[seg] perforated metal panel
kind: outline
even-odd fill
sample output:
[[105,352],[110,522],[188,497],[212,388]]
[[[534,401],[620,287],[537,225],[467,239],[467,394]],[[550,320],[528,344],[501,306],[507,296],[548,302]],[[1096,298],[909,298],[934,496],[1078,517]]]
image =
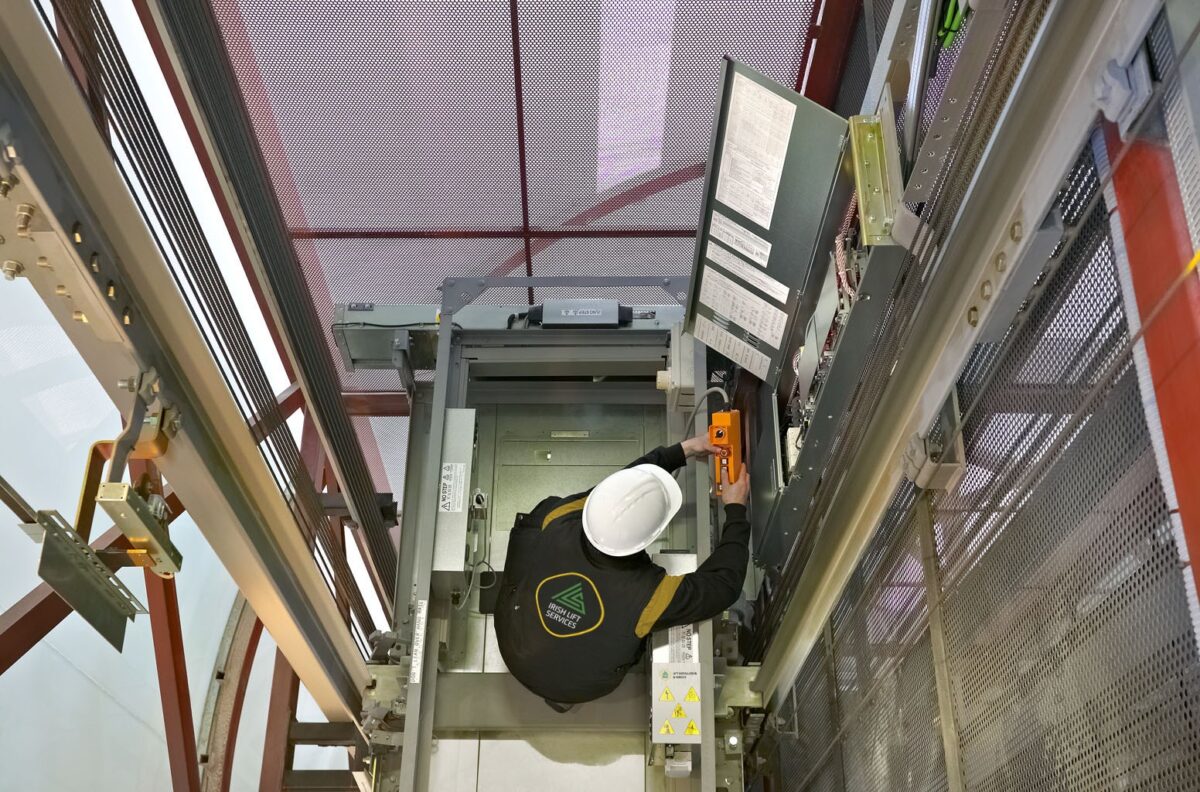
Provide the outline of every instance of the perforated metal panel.
[[[603,201],[611,202],[610,212],[592,217],[589,225],[614,227],[695,228],[700,213],[703,169],[695,167],[707,160],[720,75],[720,58],[726,54],[785,85],[795,85],[814,5],[813,0],[756,0],[733,3],[722,0],[522,0],[517,4],[520,25],[531,226],[556,227]],[[682,184],[652,191],[638,188],[655,180],[669,186],[681,175],[690,177]],[[628,59],[628,52],[638,52],[637,60]]]
[[[946,789],[943,728],[960,756],[967,790],[1188,790],[1200,788],[1200,659],[1188,598],[1191,569],[1181,561],[1142,407],[1109,235],[1108,215],[1090,152],[1085,151],[1065,180],[1057,204],[1068,226],[1063,249],[1055,254],[1003,342],[976,347],[958,382],[968,469],[954,490],[935,498],[933,530],[942,582],[933,602],[944,622],[952,724],[941,724],[927,621],[928,596],[911,514],[912,490],[900,490],[830,618],[834,646],[813,652],[820,659],[830,650],[837,672],[832,737],[824,746],[791,744],[799,757],[778,779],[785,790],[815,788],[833,755],[839,758],[847,790]],[[820,689],[819,664],[810,657],[791,694]]]
[[[1023,323],[960,388],[960,400],[974,406],[963,429],[970,469],[956,490],[938,502],[937,518],[945,583],[944,612],[966,780],[970,789],[1195,789],[1200,783],[1200,726],[1191,714],[1200,703],[1196,641],[1188,611],[1180,563],[1141,405],[1114,265],[1105,206],[1096,202]],[[1086,162],[1076,168],[1060,198],[1066,217],[1076,219],[1097,189]]]

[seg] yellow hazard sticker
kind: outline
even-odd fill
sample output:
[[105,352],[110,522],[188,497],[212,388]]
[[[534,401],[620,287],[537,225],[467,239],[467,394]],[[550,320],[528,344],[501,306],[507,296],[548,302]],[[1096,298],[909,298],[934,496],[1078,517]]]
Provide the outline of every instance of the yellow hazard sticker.
[[680,719],[687,718],[688,716],[685,711],[681,704],[677,704],[671,717],[675,719]]
[[694,687],[690,687],[683,701],[696,703],[700,702],[700,698]]
[[663,726],[660,728],[659,732],[660,734],[673,735],[675,732],[669,720],[664,722]]
[[684,732],[685,735],[699,735],[700,731],[696,724],[694,720],[689,722]]
[[668,687],[664,687],[663,691],[659,698],[659,701],[674,701],[675,699]]

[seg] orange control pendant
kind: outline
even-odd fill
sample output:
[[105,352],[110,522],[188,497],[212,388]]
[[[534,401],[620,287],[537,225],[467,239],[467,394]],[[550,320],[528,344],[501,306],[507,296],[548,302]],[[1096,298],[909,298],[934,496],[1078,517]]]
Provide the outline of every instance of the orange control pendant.
[[722,491],[722,471],[727,470],[727,478],[732,483],[740,477],[742,466],[742,453],[740,411],[736,410],[714,412],[708,431],[709,441],[721,451],[713,456],[715,487],[716,494],[720,495]]

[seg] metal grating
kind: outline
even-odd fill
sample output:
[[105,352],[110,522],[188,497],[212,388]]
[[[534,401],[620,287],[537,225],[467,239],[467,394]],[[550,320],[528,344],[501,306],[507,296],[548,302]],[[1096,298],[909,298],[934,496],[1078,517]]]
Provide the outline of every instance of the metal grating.
[[[653,276],[687,276],[692,266],[695,241],[690,238],[632,238],[626,239],[595,238],[556,240],[533,255],[533,275],[538,276],[600,276],[604,277],[626,275]],[[589,289],[585,291],[541,288],[535,290],[535,303],[554,297],[582,297],[619,299],[628,304],[664,305],[676,302],[664,290],[656,288],[633,287],[621,289]]]

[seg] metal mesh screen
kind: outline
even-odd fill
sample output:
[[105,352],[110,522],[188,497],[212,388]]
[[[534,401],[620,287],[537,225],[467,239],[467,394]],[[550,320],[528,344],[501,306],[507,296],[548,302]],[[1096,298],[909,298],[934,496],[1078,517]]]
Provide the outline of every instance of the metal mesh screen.
[[[912,514],[913,491],[902,487],[830,618],[833,646],[814,649],[816,659],[832,653],[837,689],[821,688],[820,663],[810,657],[787,699],[798,711],[801,692],[825,697],[809,707],[821,716],[832,706],[837,723],[819,732],[825,747],[779,739],[779,751],[793,750],[797,759],[780,760],[778,781],[785,790],[817,789],[835,755],[847,790],[947,788],[942,729],[960,756],[966,790],[1200,789],[1200,654],[1187,599],[1189,567],[1182,562],[1145,420],[1112,251],[1107,208],[1098,198],[1099,178],[1088,150],[1069,173],[1057,201],[1068,231],[1003,342],[977,346],[958,380],[967,468],[956,488],[934,499],[933,537],[942,582],[930,601]],[[937,690],[927,608],[938,607],[944,627],[948,686]],[[939,722],[939,696],[952,709],[954,724]]]
[[957,489],[939,501],[937,515],[945,583],[944,612],[965,776],[970,789],[1195,789],[1200,782],[1200,726],[1192,715],[1200,701],[1196,641],[1187,608],[1181,566],[1140,401],[1118,286],[1105,207],[1099,202],[1082,220],[1078,211],[1096,191],[1095,172],[1086,158],[1076,167],[1059,199],[1064,216],[1081,223],[1060,267],[1050,275],[1039,300],[985,369],[960,383],[960,399],[973,405],[963,431],[970,468]]
[[[813,0],[759,0],[731,3],[721,0],[521,0],[517,4],[520,29],[531,226],[553,228],[607,200],[611,211],[592,219],[590,225],[616,227],[695,228],[700,210],[703,172],[694,167],[708,159],[721,56],[729,55],[784,85],[795,85],[814,5]],[[660,190],[638,190],[640,186],[656,180],[667,186]],[[675,185],[673,175],[691,176],[685,183]],[[625,54],[638,51],[636,62]]]

